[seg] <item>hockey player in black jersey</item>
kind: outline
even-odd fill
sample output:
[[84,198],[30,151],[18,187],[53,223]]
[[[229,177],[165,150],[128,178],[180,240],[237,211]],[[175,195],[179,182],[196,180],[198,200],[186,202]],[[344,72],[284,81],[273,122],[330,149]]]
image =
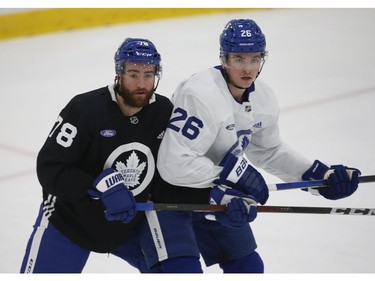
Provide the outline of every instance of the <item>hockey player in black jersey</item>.
[[77,273],[82,271],[91,251],[102,253],[111,253],[123,259],[143,272],[148,271],[142,259],[137,258],[141,255],[138,245],[137,224],[144,214],[135,211],[135,203],[148,201],[152,187],[160,180],[155,163],[157,152],[172,110],[172,105],[169,99],[155,93],[161,74],[161,57],[153,43],[147,39],[127,38],[120,46],[115,54],[115,64],[116,76],[114,84],[75,96],[60,113],[37,158],[37,174],[43,190],[43,199],[33,231],[28,242],[21,268],[21,273]]

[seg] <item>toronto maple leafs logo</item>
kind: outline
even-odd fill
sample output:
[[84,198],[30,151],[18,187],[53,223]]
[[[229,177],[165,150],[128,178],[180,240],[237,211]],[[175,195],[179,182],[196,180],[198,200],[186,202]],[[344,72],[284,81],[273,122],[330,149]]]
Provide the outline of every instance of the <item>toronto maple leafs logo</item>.
[[[243,136],[239,136],[237,141],[233,147],[232,153],[237,156],[242,154],[246,149],[248,146],[250,142],[249,136],[247,135],[241,135]],[[250,131],[251,133],[251,130]]]
[[116,162],[116,170],[122,173],[123,176],[125,180],[125,184],[130,188],[134,187],[140,184],[140,177],[144,170],[146,166],[146,162],[141,162],[140,164],[140,160],[136,153],[133,151],[126,161],[126,164],[120,161]]
[[242,145],[241,143],[242,149],[243,150],[245,150],[247,147],[249,143],[250,142],[248,137],[246,136],[244,136],[242,140]]
[[155,160],[149,147],[141,143],[134,142],[119,146],[111,153],[105,162],[103,169],[113,167],[122,174],[125,180],[125,183],[132,192],[134,196],[138,195],[148,187],[152,180],[155,172]]

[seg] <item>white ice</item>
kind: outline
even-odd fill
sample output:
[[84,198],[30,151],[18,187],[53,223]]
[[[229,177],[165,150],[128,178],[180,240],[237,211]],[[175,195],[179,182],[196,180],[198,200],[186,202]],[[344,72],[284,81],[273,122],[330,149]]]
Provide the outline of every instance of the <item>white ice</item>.
[[[43,144],[59,112],[74,95],[112,83],[114,76],[113,54],[125,37],[140,37],[152,39],[161,53],[163,61],[163,76],[157,92],[170,97],[179,82],[196,71],[218,64],[218,37],[227,21],[233,18],[254,18],[266,34],[269,57],[260,76],[275,90],[281,108],[280,127],[284,140],[307,156],[310,160],[318,159],[329,164],[343,164],[360,168],[363,175],[375,175],[375,37],[373,29],[375,25],[375,9],[286,9],[284,10],[248,11],[115,25],[91,29],[67,31],[53,34],[0,41],[0,199],[0,273],[17,273],[41,200],[41,188],[36,177],[35,168],[36,155]],[[375,217],[361,216],[262,214],[251,224],[258,242],[258,250],[264,260],[266,273],[375,273]],[[354,196],[338,201],[329,201],[301,191],[281,191],[271,193],[268,205],[359,207],[375,208],[375,183],[361,184]],[[84,272],[132,273],[136,271],[116,257],[103,254],[91,254]],[[264,172],[267,182],[277,184],[280,180]],[[217,266],[204,268],[205,272],[214,273],[221,272]]]

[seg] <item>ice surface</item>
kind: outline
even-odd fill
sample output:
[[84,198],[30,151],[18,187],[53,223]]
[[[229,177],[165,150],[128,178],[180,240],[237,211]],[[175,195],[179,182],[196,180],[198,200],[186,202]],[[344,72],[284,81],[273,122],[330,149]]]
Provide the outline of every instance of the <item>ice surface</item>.
[[[269,83],[278,97],[281,109],[280,126],[284,140],[313,160],[317,159],[330,164],[340,163],[361,168],[363,175],[375,174],[375,36],[373,30],[375,19],[375,9],[286,9],[282,10],[251,11],[107,26],[4,41],[0,41],[0,158],[0,192],[2,200],[0,207],[0,273],[18,273],[24,251],[41,199],[41,188],[35,175],[35,159],[59,112],[74,95],[112,83],[114,76],[113,54],[125,37],[144,37],[153,41],[162,55],[163,75],[158,92],[170,97],[180,81],[197,71],[218,64],[218,37],[226,22],[233,18],[252,18],[258,22],[266,36],[270,54],[260,78]],[[258,250],[264,260],[266,273],[375,273],[374,241],[375,221],[374,217],[314,215],[260,214],[252,226],[257,239]],[[330,201],[299,191],[272,192],[268,205],[375,207],[375,184],[362,184],[352,197],[338,201]],[[136,271],[113,255],[91,254],[84,272],[132,273]],[[276,177],[263,173],[269,183],[281,182]],[[217,266],[203,269],[210,273],[221,272]]]

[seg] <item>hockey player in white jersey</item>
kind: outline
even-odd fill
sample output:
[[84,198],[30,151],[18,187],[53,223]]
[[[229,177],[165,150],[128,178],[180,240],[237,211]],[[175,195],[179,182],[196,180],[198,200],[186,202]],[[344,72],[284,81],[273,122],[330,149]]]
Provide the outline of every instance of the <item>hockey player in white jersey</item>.
[[264,179],[255,167],[261,168],[286,181],[297,181],[311,179],[327,179],[331,187],[311,191],[332,200],[343,198],[351,195],[357,189],[360,170],[340,165],[328,166],[317,160],[311,162],[281,140],[278,126],[279,108],[277,101],[271,89],[258,78],[267,56],[265,35],[254,21],[249,19],[233,19],[226,25],[220,37],[220,65],[197,73],[181,83],[175,92],[172,99],[174,107],[167,131],[160,146],[157,165],[162,178],[174,186],[159,186],[154,192],[153,201],[164,203],[197,203],[226,204],[228,212],[223,213],[217,212],[209,215],[185,212],[159,212],[149,219],[150,229],[149,235],[157,242],[156,246],[146,249],[147,262],[151,266],[160,263],[164,272],[201,272],[199,257],[196,252],[198,248],[207,266],[219,264],[224,273],[264,273],[263,261],[256,251],[257,246],[249,223],[256,218],[256,204],[266,204],[269,194]]

